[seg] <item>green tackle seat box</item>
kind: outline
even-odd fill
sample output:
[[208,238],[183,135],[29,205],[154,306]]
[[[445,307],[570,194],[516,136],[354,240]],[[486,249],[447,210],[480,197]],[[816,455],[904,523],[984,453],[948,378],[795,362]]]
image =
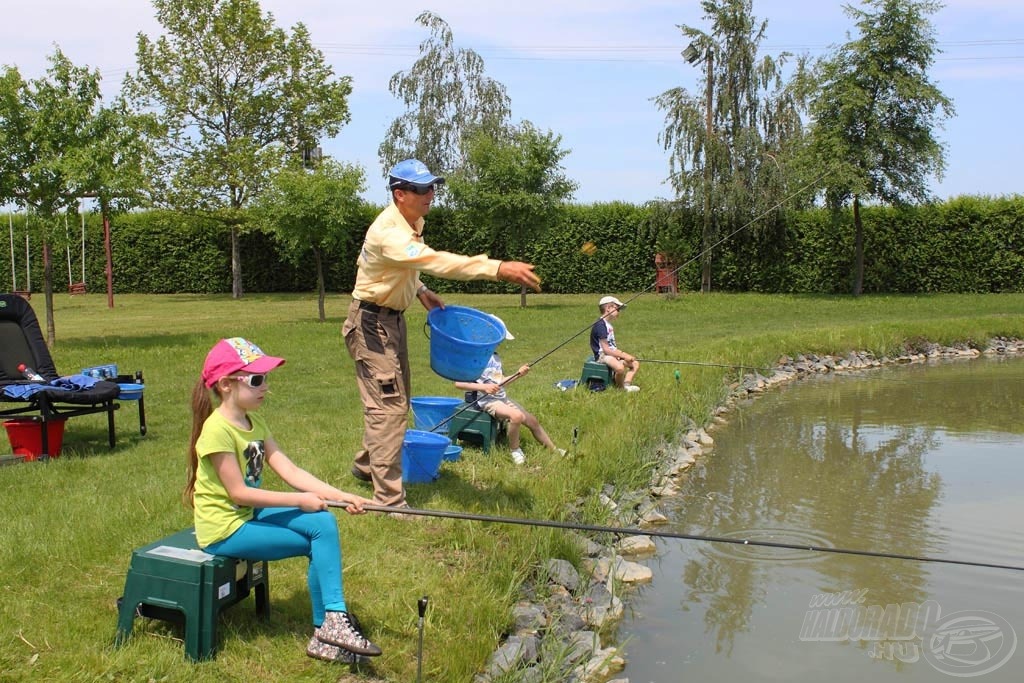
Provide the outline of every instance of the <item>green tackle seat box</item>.
[[606,364],[596,361],[591,356],[584,362],[579,385],[592,389],[591,382],[598,382],[606,388],[611,386],[613,382],[613,374],[611,368]]
[[499,433],[503,428],[502,424],[487,412],[473,408],[468,408],[465,402],[456,407],[455,412],[448,425],[448,433],[453,442],[460,440],[466,441],[479,442],[484,452],[488,452],[492,443],[497,441]]
[[193,660],[198,661],[214,657],[217,649],[217,624],[220,611],[241,601],[254,591],[256,612],[264,618],[270,617],[268,562],[243,560],[210,554],[198,549],[193,528],[189,528],[133,551],[123,595],[119,601],[119,619],[115,643],[120,645],[130,637],[136,615],[184,624],[184,646],[186,655]]

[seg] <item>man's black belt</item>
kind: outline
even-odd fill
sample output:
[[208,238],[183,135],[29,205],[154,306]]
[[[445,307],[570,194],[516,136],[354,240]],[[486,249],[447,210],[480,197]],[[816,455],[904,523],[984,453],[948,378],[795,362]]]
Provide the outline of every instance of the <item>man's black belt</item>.
[[401,312],[397,310],[385,307],[370,302],[359,300],[359,309],[381,314],[381,313],[388,314],[397,314]]

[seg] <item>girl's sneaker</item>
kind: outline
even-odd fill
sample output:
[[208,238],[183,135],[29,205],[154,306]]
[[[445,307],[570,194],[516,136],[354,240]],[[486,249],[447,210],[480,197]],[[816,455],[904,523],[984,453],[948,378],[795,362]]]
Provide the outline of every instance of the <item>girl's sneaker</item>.
[[364,636],[347,612],[339,611],[328,611],[324,621],[315,633],[315,637],[321,642],[336,646],[353,653],[366,656],[378,656],[382,654],[382,650]]
[[511,457],[513,461],[516,465],[521,465],[525,463],[525,457],[524,452],[520,449],[516,449],[511,451]]
[[358,655],[336,646],[321,641],[314,635],[307,646],[306,654],[310,657],[330,662],[335,662],[343,664],[350,664],[356,662]]

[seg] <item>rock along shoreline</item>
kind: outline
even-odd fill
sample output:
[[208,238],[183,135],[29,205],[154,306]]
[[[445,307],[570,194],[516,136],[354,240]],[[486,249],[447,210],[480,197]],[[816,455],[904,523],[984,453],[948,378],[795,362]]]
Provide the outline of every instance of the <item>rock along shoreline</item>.
[[[514,626],[473,682],[482,683],[505,680],[512,671],[517,683],[537,683],[555,680],[571,683],[630,683],[626,678],[612,678],[624,669],[626,660],[615,643],[604,642],[622,616],[632,587],[651,582],[653,571],[635,560],[649,558],[657,552],[652,538],[641,533],[629,536],[604,538],[575,534],[583,557],[580,572],[567,560],[547,558],[534,581],[521,587],[521,599],[513,608]],[[1024,354],[1024,340],[998,337],[990,339],[982,350],[966,342],[947,346],[922,341],[897,356],[877,356],[871,352],[853,351],[844,356],[808,354],[781,357],[770,373],[751,372],[729,385],[728,396],[704,426],[693,425],[678,441],[660,447],[648,488],[624,493],[607,484],[599,494],[611,524],[642,530],[669,522],[659,508],[659,500],[679,494],[681,483],[698,458],[714,449],[713,430],[727,423],[726,415],[741,401],[757,397],[773,387],[814,375],[867,370],[880,367],[945,359]]]

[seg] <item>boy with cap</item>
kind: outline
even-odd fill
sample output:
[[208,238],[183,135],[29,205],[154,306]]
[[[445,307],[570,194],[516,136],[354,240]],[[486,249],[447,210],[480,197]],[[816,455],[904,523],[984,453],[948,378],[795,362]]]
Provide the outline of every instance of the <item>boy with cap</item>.
[[357,479],[373,482],[375,503],[392,506],[407,506],[402,481],[401,452],[410,404],[411,386],[404,311],[416,298],[428,310],[445,305],[440,297],[420,281],[420,273],[456,280],[502,280],[540,291],[540,282],[531,264],[515,261],[497,261],[482,254],[472,257],[430,249],[423,241],[424,218],[429,211],[437,188],[444,184],[445,178],[433,175],[421,161],[409,159],[399,163],[390,170],[388,187],[393,202],[379,214],[367,231],[358,260],[355,287],[342,332],[348,352],[354,361],[364,412],[363,446],[356,456],[352,472]]
[[595,360],[609,366],[612,370],[615,385],[629,392],[640,391],[639,387],[631,383],[639,368],[639,362],[635,357],[619,349],[616,344],[614,329],[610,321],[617,319],[619,313],[626,305],[613,296],[605,296],[599,300],[599,309],[601,316],[592,326],[590,337],[590,346]]
[[[507,421],[507,431],[512,461],[519,466],[525,463],[525,456],[520,443],[520,428],[524,424],[539,442],[547,448],[564,456],[566,451],[556,446],[534,415],[507,396],[504,386],[513,378],[505,376],[501,360],[496,350],[489,360],[480,377],[474,382],[454,382],[455,387],[463,391],[476,393],[475,402],[480,409],[498,420]],[[524,377],[530,370],[530,364],[523,364],[516,373],[515,377]],[[515,339],[502,321],[495,316],[491,316],[500,322],[505,331],[505,340]]]

